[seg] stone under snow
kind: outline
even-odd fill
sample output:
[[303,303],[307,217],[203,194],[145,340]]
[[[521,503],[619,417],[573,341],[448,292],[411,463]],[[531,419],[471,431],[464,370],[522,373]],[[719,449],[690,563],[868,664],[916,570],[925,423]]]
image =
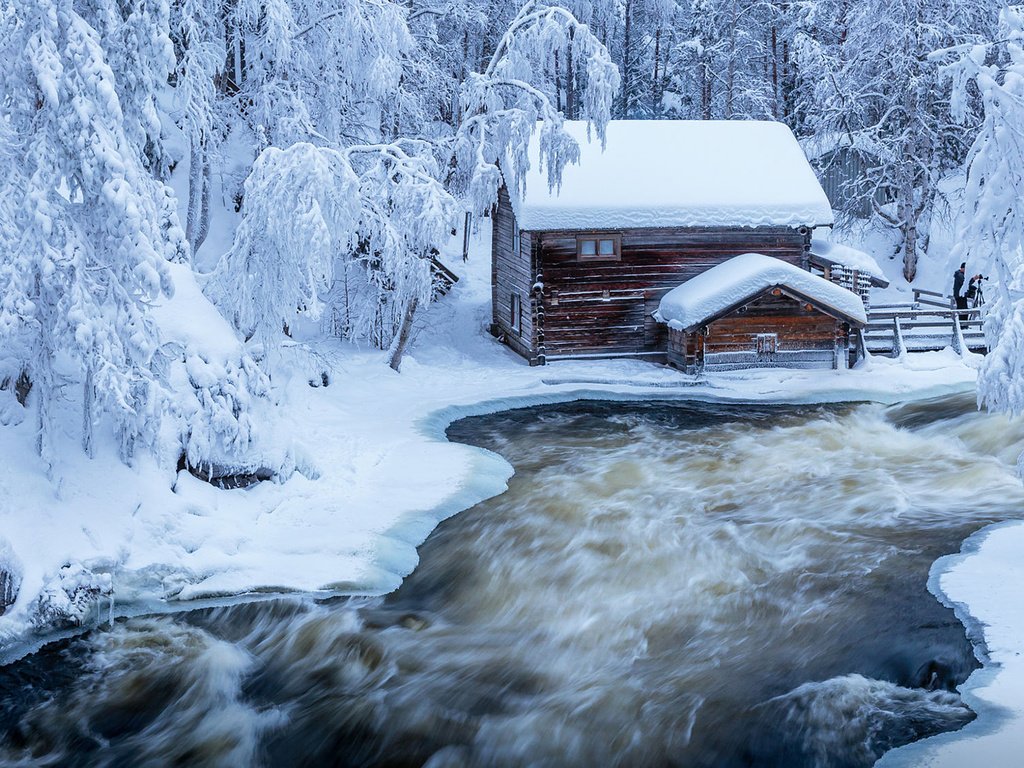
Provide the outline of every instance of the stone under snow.
[[606,148],[584,121],[566,121],[565,127],[580,145],[580,162],[564,167],[560,188],[549,188],[546,170],[539,161],[539,134],[535,133],[530,145],[530,165],[522,200],[513,192],[512,203],[520,230],[566,230],[686,227],[828,226],[834,222],[831,206],[793,133],[784,124],[768,121],[622,121],[608,123]]
[[762,254],[748,253],[730,259],[700,274],[667,293],[662,299],[653,317],[675,329],[686,330],[701,324],[773,287],[782,286],[806,297],[821,307],[829,309],[841,316],[862,323],[867,321],[863,302],[858,295],[825,279],[786,262]]

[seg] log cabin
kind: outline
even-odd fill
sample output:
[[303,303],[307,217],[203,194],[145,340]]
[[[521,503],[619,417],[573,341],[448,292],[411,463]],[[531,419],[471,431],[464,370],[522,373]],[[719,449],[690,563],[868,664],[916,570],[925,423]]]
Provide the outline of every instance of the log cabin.
[[859,295],[833,282],[773,257],[752,253],[734,257],[671,290],[663,297],[653,318],[668,327],[667,363],[688,373],[756,367],[845,368],[849,362],[851,329],[866,324],[866,311]]
[[[591,357],[638,357],[669,363],[669,324],[655,318],[662,298],[673,289],[737,256],[753,253],[772,258],[809,274],[812,230],[833,225],[832,208],[795,138],[784,124],[766,121],[611,121],[604,148],[583,122],[565,123],[580,147],[579,163],[566,166],[559,187],[549,187],[546,169],[540,166],[537,135],[530,146],[531,167],[523,183],[501,188],[492,228],[492,334],[535,366],[558,360]],[[763,317],[758,329],[775,322],[783,339],[788,316],[799,315],[814,298],[787,295],[793,306],[778,298],[748,297],[762,302],[743,317]],[[675,360],[684,369],[706,368],[713,359],[692,358]],[[769,331],[750,329],[748,342],[755,355],[758,336]],[[829,319],[856,326],[858,317],[833,317]]]

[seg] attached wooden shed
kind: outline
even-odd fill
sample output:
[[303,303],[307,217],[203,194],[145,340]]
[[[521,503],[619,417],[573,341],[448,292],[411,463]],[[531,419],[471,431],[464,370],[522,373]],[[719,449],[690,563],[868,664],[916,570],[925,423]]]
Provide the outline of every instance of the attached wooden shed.
[[675,287],[740,254],[758,252],[807,271],[812,229],[833,224],[832,209],[794,136],[784,124],[761,121],[611,121],[605,149],[581,121],[566,124],[580,145],[580,164],[565,167],[560,188],[548,188],[546,169],[539,167],[538,139],[531,145],[532,168],[525,181],[525,192],[502,188],[493,222],[492,333],[533,364],[579,357],[642,357],[663,362],[667,359],[667,327],[652,318],[663,296]]
[[665,294],[654,317],[668,327],[667,362],[689,373],[757,367],[846,368],[850,358],[850,333],[866,323],[866,312],[859,296],[836,284],[780,260],[760,254],[746,254],[728,260]]

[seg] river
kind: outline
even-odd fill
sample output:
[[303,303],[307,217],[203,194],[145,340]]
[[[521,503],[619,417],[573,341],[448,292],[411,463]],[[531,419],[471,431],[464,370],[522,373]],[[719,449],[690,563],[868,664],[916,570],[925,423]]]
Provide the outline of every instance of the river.
[[925,588],[930,564],[987,523],[1024,517],[1024,492],[1012,469],[1024,443],[1024,426],[976,410],[972,397],[960,396],[891,407],[869,404],[787,407],[666,402],[628,403],[582,402],[509,411],[462,420],[449,428],[449,438],[499,452],[517,469],[507,492],[443,522],[420,549],[421,564],[397,592],[384,598],[289,599],[119,621],[0,669],[0,765],[535,766],[870,766],[886,749],[967,723],[974,717],[954,689],[978,665],[962,626]]

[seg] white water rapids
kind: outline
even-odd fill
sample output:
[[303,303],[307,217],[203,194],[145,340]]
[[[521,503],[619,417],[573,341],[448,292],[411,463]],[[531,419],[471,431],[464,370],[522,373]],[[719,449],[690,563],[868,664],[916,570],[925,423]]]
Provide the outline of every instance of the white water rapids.
[[499,451],[517,468],[508,492],[444,523],[421,549],[421,565],[396,594],[382,600],[291,600],[120,622],[0,670],[0,764],[84,765],[661,766],[868,766],[886,749],[973,719],[954,689],[976,665],[962,627],[925,589],[929,565],[988,522],[1024,516],[1024,491],[1012,468],[1024,445],[1024,426],[975,411],[972,399],[961,397],[890,408],[873,405],[789,408],[668,403],[638,404],[583,403],[527,409],[465,420],[450,429],[451,438]]

